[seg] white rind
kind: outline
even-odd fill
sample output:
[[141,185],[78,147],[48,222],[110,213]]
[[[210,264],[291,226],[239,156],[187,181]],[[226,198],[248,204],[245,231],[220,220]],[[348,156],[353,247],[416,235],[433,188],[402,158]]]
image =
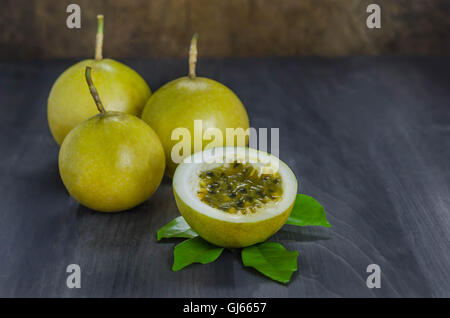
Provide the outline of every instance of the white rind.
[[[179,198],[186,204],[198,212],[215,219],[236,223],[245,223],[258,222],[269,219],[286,211],[294,203],[297,193],[297,180],[294,174],[290,168],[275,156],[255,149],[243,147],[225,147],[223,148],[212,148],[196,153],[184,159],[182,163],[176,169],[173,179],[173,187]],[[198,176],[201,171],[219,166],[226,162],[231,162],[235,160],[242,161],[246,157],[254,166],[267,167],[277,170],[280,175],[283,189],[282,198],[271,206],[265,208],[252,215],[231,214],[212,207],[201,201],[197,196],[198,186]]]

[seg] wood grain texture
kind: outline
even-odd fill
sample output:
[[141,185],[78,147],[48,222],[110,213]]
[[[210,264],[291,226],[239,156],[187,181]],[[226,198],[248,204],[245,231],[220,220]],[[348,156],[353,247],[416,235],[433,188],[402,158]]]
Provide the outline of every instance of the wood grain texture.
[[[156,242],[156,230],[178,215],[169,180],[165,180],[152,199],[131,211],[112,215],[97,213],[79,205],[67,193],[59,177],[57,163],[58,149],[49,132],[46,119],[46,99],[53,80],[74,61],[11,63],[0,63],[0,256],[0,297],[235,297],[393,297],[450,296],[450,90],[450,60],[446,58],[290,58],[286,59],[252,59],[200,60],[198,73],[219,80],[233,89],[246,105],[253,127],[280,127],[280,156],[298,176],[301,192],[316,197],[326,209],[332,229],[286,226],[271,239],[299,252],[299,270],[287,286],[270,281],[253,270],[242,266],[239,253],[226,251],[216,262],[206,265],[193,265],[175,273],[170,271],[175,240],[160,243]],[[143,75],[153,89],[186,73],[186,61],[177,59],[131,60],[126,62]],[[80,264],[82,272],[82,289],[66,288],[66,265]],[[366,266],[372,263],[380,265],[382,272],[381,289],[366,288]]]
[[366,28],[367,6],[374,2],[370,0],[218,0],[106,0],[99,1],[78,0],[82,14],[81,29],[67,29],[66,24],[66,6],[74,2],[70,0],[5,0],[1,2],[0,19],[0,59],[43,59],[93,56],[97,13],[105,13],[105,55],[113,58],[180,57],[186,56],[190,38],[195,31],[200,34],[200,54],[204,57],[246,57],[310,55],[331,56],[397,54],[422,55],[450,55],[450,20],[448,16],[450,4],[447,0],[378,0],[381,10],[382,29],[370,29]]

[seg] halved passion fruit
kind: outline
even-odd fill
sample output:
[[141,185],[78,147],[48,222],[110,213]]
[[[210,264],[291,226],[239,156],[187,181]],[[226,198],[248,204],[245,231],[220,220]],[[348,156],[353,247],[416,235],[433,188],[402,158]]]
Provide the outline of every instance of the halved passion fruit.
[[177,205],[186,222],[203,238],[213,244],[224,247],[235,248],[248,246],[264,241],[278,231],[284,224],[288,218],[294,204],[297,192],[297,180],[290,168],[275,156],[261,151],[244,147],[226,147],[222,148],[211,148],[188,157],[178,166],[174,174],[173,187]]

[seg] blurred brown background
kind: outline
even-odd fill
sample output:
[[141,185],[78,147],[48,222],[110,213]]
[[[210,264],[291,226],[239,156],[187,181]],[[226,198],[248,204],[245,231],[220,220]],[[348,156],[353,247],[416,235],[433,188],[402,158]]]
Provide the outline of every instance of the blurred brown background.
[[[200,34],[199,50],[202,57],[230,57],[315,55],[328,56],[396,54],[417,55],[450,55],[450,0],[261,0],[69,0],[2,0],[0,14],[0,59],[38,59],[93,56],[97,13],[105,14],[105,56],[117,58],[138,57],[173,57],[186,56],[190,37],[195,31]],[[367,29],[366,24],[366,8],[371,2],[381,5],[382,29]],[[67,29],[66,24],[66,8],[71,2],[81,5],[81,29]]]

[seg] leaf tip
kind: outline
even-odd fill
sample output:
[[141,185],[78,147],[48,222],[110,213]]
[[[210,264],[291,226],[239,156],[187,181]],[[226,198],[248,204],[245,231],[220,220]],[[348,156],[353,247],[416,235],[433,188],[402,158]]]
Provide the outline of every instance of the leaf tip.
[[176,267],[174,264],[171,269],[173,272],[176,272],[182,269],[184,267],[179,268],[181,267]]

